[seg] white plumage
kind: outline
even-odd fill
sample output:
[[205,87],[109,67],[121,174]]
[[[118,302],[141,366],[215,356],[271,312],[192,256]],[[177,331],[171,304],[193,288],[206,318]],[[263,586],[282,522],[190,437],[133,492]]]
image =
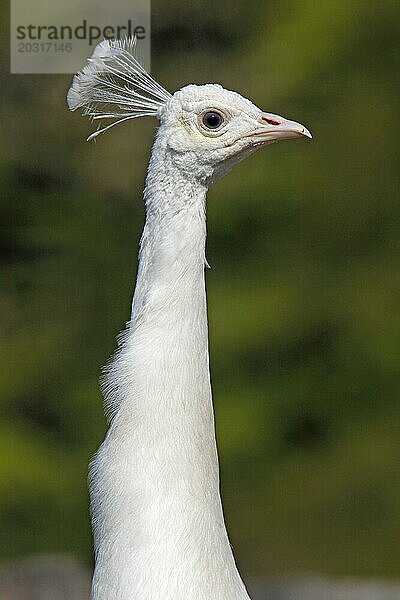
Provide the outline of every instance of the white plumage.
[[249,600],[248,595],[235,565],[224,522],[219,490],[219,474],[209,370],[206,302],[204,274],[206,232],[205,203],[208,186],[260,146],[279,140],[311,135],[302,125],[262,111],[247,99],[216,84],[187,86],[171,95],[148,75],[134,57],[132,42],[105,42],[97,47],[87,66],[75,76],[67,98],[71,109],[83,108],[85,115],[112,121],[96,133],[127,119],[148,115],[156,116],[160,121],[149,164],[145,190],[146,220],[140,246],[139,265],[131,318],[115,356],[105,373],[104,388],[106,409],[110,417],[109,430],[90,466],[90,489],[96,560],[91,596],[92,600]]

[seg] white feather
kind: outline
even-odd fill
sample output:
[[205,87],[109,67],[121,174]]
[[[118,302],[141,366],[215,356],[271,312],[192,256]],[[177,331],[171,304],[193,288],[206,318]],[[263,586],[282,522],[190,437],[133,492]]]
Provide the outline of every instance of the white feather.
[[158,116],[159,110],[171,95],[149,75],[136,57],[136,38],[120,40],[105,40],[97,45],[86,66],[74,76],[72,84],[67,95],[67,100],[70,110],[83,109],[83,114],[100,121],[111,119],[111,123],[100,128],[87,138],[93,138],[117,124],[133,118],[145,116]]

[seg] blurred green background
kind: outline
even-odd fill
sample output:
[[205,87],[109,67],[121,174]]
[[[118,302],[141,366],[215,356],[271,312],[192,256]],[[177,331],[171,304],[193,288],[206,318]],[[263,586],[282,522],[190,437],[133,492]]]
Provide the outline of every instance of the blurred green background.
[[[398,193],[400,12],[398,2],[289,0],[181,3],[153,0],[152,72],[171,92],[187,83],[218,82],[251,98],[261,108],[303,122],[314,134],[313,142],[281,143],[267,148],[245,161],[210,191],[208,199],[208,291],[211,361],[225,513],[232,544],[244,577],[307,572],[400,577],[400,215]],[[0,186],[1,190],[0,467],[0,558],[4,560],[35,553],[68,552],[91,564],[91,542],[86,485],[87,462],[104,435],[105,424],[98,384],[100,369],[115,348],[115,337],[129,317],[136,267],[137,246],[143,223],[142,188],[156,122],[144,119],[117,127],[94,143],[85,143],[90,123],[66,109],[65,96],[70,76],[8,75],[8,5],[2,3]]]

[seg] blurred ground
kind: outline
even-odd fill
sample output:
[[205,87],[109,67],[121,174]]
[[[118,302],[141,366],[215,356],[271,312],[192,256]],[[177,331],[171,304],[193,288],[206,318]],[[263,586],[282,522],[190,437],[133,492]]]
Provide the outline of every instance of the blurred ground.
[[[153,75],[172,91],[185,83],[217,81],[248,96],[262,108],[302,122],[314,133],[313,142],[276,143],[246,161],[210,191],[208,205],[208,260],[212,267],[207,274],[212,374],[226,520],[240,569],[246,579],[317,573],[342,576],[399,579],[400,575],[400,370],[400,223],[398,149],[400,86],[400,6],[398,2],[289,0],[184,3],[153,1]],[[2,123],[0,135],[0,365],[0,501],[1,561],[41,553],[68,553],[89,566],[92,557],[86,485],[87,463],[106,431],[97,377],[115,346],[115,337],[129,316],[136,266],[137,245],[143,223],[142,188],[155,122],[144,120],[117,127],[93,144],[83,142],[91,127],[85,119],[66,111],[65,94],[71,79],[67,76],[8,76],[8,50],[0,54]],[[8,40],[8,4],[0,4],[2,40]]]
[[[5,600],[87,600],[89,594],[90,582],[89,572],[71,558],[53,557],[29,558],[9,566],[3,566],[0,570],[0,599]],[[400,584],[367,581],[345,580],[331,581],[316,577],[309,577],[296,580],[286,579],[267,581],[251,582],[248,586],[248,590],[253,600],[397,600],[400,596]]]
[[44,556],[18,561],[10,565],[3,565],[0,569],[0,600],[88,600],[90,589],[90,578],[89,571],[81,566],[78,562],[68,557]]

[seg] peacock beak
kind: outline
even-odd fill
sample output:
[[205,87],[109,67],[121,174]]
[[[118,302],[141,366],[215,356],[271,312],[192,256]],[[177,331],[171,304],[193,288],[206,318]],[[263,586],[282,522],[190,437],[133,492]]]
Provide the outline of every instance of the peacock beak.
[[312,138],[310,131],[304,126],[297,122],[286,119],[278,115],[263,112],[260,116],[259,121],[259,127],[247,135],[251,140],[252,145],[260,145],[277,141],[305,137]]

